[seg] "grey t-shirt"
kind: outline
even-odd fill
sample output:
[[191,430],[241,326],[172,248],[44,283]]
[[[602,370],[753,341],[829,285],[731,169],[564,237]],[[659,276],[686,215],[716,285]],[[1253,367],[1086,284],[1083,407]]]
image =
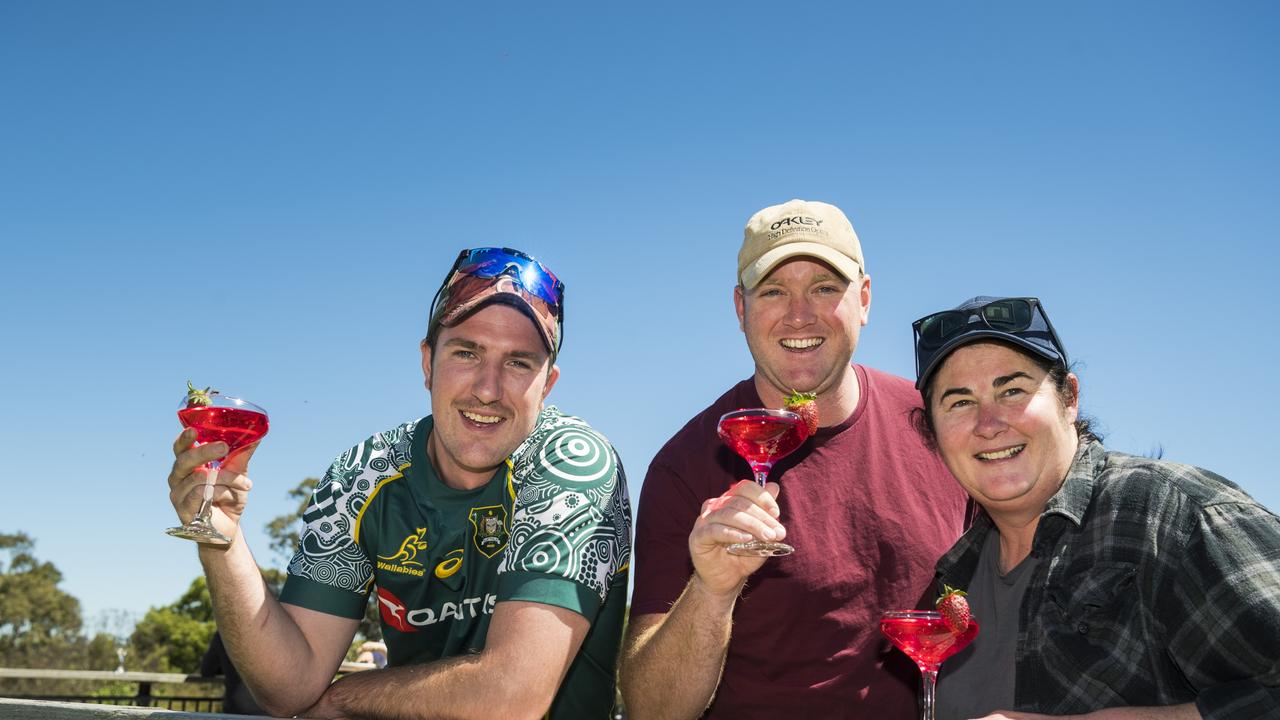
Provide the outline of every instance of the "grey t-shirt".
[[1020,608],[1037,558],[1030,555],[1005,575],[999,573],[1000,535],[992,531],[985,540],[978,566],[967,592],[972,614],[980,627],[978,635],[968,647],[945,661],[939,674],[936,708],[938,720],[960,720],[984,716],[996,710],[1013,710],[1015,679],[1015,656]]

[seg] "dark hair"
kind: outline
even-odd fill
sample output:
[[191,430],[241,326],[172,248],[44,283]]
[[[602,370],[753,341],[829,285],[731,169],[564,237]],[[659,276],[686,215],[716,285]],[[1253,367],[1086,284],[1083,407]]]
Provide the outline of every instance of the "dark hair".
[[[1047,373],[1048,378],[1053,384],[1059,400],[1063,407],[1076,400],[1067,376],[1076,366],[1067,367],[1026,351],[1014,345],[996,340],[986,339],[981,342],[994,342],[1009,348],[1030,360]],[[937,451],[937,441],[936,432],[929,410],[933,396],[937,375],[936,371],[921,392],[924,406],[911,411],[911,421],[914,428],[930,449]],[[1101,437],[1093,428],[1094,419],[1079,412],[1074,425],[1080,442],[1100,441]]]

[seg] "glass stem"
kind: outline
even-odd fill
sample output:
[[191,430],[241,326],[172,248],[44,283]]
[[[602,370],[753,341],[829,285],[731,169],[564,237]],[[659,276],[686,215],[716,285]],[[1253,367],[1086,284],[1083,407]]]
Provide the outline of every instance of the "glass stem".
[[771,468],[772,463],[768,464],[760,464],[752,466],[755,481],[759,486],[763,487],[766,485],[768,474]]
[[921,668],[920,720],[935,720],[935,707],[937,668],[931,669]]
[[208,463],[209,467],[209,471],[206,476],[202,504],[198,513],[193,522],[204,525],[211,526],[211,503],[216,482],[221,464],[221,461],[216,460]]

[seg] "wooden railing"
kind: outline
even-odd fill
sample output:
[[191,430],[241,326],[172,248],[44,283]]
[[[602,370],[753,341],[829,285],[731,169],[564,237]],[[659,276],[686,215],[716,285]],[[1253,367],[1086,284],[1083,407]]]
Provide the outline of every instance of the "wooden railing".
[[[220,709],[222,677],[208,677],[175,673],[121,672],[47,669],[0,668],[0,678],[54,681],[88,681],[104,683],[137,683],[137,692],[133,695],[67,695],[51,693],[27,694],[16,697],[0,697],[0,718],[43,720],[83,720],[155,718],[178,720],[185,718],[243,718],[247,716],[208,712],[216,707]],[[181,685],[189,687],[193,684],[218,685],[199,696],[153,692],[158,684]],[[339,674],[372,669],[374,665],[366,663],[342,663]]]

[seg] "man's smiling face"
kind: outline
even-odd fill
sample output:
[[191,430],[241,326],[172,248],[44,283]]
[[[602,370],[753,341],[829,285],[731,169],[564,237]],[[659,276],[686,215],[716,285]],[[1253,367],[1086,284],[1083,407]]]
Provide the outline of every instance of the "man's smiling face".
[[861,328],[867,321],[870,304],[870,279],[865,275],[852,283],[828,265],[814,258],[802,256],[783,261],[752,289],[735,288],[735,303],[740,323],[756,366],[756,374],[784,396],[792,391],[815,392],[821,397],[824,391],[841,383],[850,369],[849,362],[856,348]]
[[558,377],[558,369],[551,365],[548,351],[532,321],[518,309],[497,302],[480,309],[455,326],[440,329],[433,351],[427,344],[422,346],[422,365],[431,400],[434,428],[428,440],[428,452],[443,481],[453,487],[477,487],[486,483],[505,459],[526,439],[535,426],[543,402]]

